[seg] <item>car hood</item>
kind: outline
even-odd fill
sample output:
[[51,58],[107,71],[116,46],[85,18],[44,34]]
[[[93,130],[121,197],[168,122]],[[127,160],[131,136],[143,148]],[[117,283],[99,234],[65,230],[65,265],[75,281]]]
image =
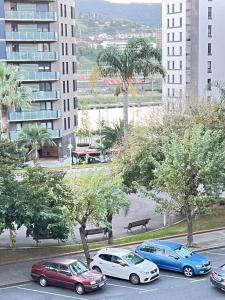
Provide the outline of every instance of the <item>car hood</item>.
[[214,268],[213,270],[216,274],[220,275],[224,280],[225,278],[225,271],[223,270],[219,267],[218,268]]
[[90,270],[86,272],[85,272],[80,275],[84,280],[97,281],[101,280],[103,276],[103,275],[95,271]]
[[157,268],[158,268],[156,264],[150,261],[146,260],[144,260],[144,261],[134,266],[140,271],[142,271],[149,272]]
[[201,264],[207,265],[209,264],[209,260],[206,256],[196,253],[193,252],[192,256],[191,256],[188,258],[183,259],[186,261],[184,262],[187,262],[191,264],[196,264],[194,265]]

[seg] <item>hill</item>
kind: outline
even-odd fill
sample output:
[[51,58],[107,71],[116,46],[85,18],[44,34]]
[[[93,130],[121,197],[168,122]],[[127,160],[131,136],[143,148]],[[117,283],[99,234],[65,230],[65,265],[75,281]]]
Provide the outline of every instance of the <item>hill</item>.
[[138,23],[147,25],[155,27],[161,25],[161,4],[142,4],[136,3],[126,4],[112,3],[105,0],[76,0],[76,12],[78,16],[82,14],[83,15],[89,14],[89,13],[107,17],[114,19],[122,19],[132,21]]

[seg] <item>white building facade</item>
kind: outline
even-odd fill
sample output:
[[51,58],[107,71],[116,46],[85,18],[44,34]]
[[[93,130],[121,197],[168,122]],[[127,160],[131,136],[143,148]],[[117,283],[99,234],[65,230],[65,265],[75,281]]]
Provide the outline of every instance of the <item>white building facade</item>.
[[163,4],[162,29],[163,57],[163,65],[166,71],[166,75],[163,86],[163,95],[164,107],[167,112],[176,108],[180,109],[184,108],[187,101],[210,101],[220,96],[218,89],[214,88],[214,82],[218,81],[225,82],[225,61],[224,57],[225,51],[225,39],[223,39],[223,28],[225,28],[225,1],[221,0],[164,0]]

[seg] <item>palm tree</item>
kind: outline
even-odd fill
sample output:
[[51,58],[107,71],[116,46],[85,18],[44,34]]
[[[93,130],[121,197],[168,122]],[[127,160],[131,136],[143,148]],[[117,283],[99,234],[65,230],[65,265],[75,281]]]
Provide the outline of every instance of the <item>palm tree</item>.
[[54,141],[52,140],[51,135],[46,128],[42,128],[42,127],[35,124],[36,125],[30,125],[23,128],[19,135],[17,140],[19,145],[28,148],[29,152],[27,154],[29,157],[29,154],[32,158],[34,162],[37,162],[39,157],[38,150],[39,150],[45,145],[55,146],[56,145]]
[[3,64],[0,64],[0,109],[1,113],[0,120],[0,125],[1,133],[3,132],[8,137],[8,110],[14,108],[28,108],[31,100],[32,100],[31,91],[28,87],[21,85],[21,83],[23,76],[21,72],[19,72],[18,68],[11,66],[7,66]]
[[107,48],[100,51],[97,58],[97,64],[99,68],[100,72],[103,77],[114,76],[119,76],[122,82],[121,91],[124,96],[124,109],[123,113],[124,121],[124,136],[126,141],[128,133],[128,96],[129,86],[131,82],[137,75],[142,76],[144,79],[151,75],[158,73],[164,76],[165,74],[164,70],[161,64],[161,56],[160,52],[156,49],[152,48],[146,39],[140,38],[136,38],[130,40],[123,51],[116,48],[112,46]]
[[114,145],[117,142],[121,141],[123,137],[124,133],[124,127],[123,120],[120,119],[118,123],[114,123],[113,127],[108,126],[104,126],[101,133],[102,135],[102,144],[104,145],[105,149],[111,149]]

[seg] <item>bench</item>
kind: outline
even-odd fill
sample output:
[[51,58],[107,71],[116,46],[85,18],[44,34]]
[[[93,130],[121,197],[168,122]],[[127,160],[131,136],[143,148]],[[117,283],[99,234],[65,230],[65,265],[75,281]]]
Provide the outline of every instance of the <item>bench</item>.
[[90,235],[94,235],[98,234],[103,233],[104,236],[106,236],[108,232],[108,231],[107,227],[102,227],[100,228],[86,229],[85,232],[85,237],[87,240],[87,236]]
[[145,228],[147,232],[147,225],[151,219],[152,218],[148,218],[146,219],[140,220],[128,223],[128,226],[123,228],[128,230],[126,231],[131,231],[132,228],[140,226],[145,227]]

